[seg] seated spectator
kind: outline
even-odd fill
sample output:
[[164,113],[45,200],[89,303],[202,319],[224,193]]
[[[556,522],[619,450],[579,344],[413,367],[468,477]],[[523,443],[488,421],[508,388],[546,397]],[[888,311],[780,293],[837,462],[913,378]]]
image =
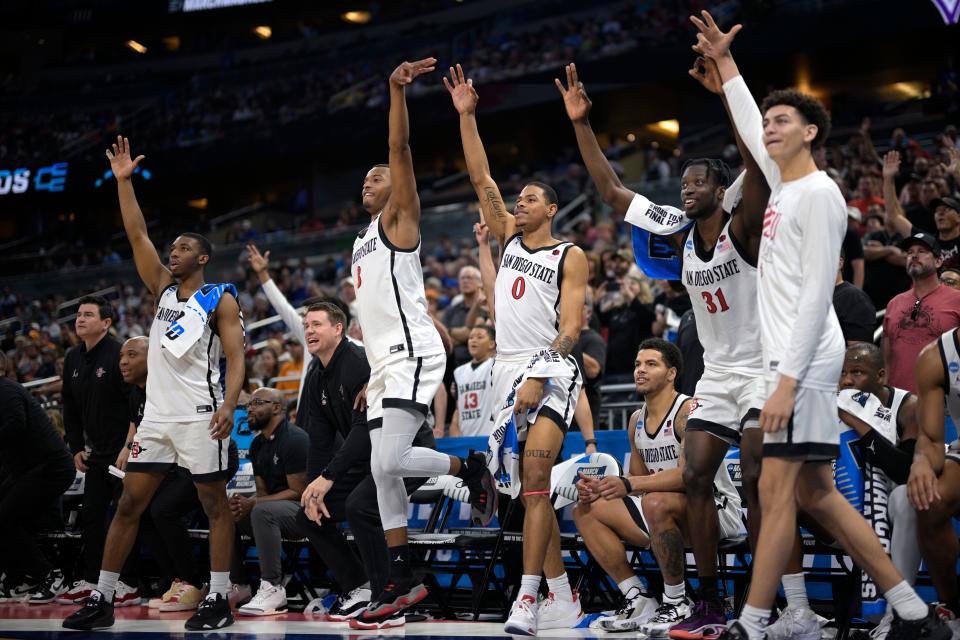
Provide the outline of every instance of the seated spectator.
[[[253,598],[239,609],[239,614],[256,616],[271,615],[286,611],[287,602],[285,589],[281,581],[281,544],[283,537],[300,538],[303,534],[296,522],[300,496],[305,486],[306,459],[309,441],[306,432],[286,420],[286,405],[279,391],[262,387],[254,392],[248,406],[249,423],[252,430],[259,432],[250,445],[250,454],[258,493],[252,497],[232,496],[229,502],[238,532],[252,537],[257,547],[261,576],[260,586]],[[241,559],[236,552],[231,580],[235,584],[243,584]]]
[[856,208],[861,214],[866,215],[870,207],[875,204],[884,205],[884,199],[878,194],[877,181],[875,175],[866,174],[861,176],[858,182],[858,198],[851,200],[848,204],[852,207]]
[[876,311],[868,295],[863,290],[845,281],[842,277],[845,260],[845,252],[841,250],[840,266],[838,270],[833,298],[833,304],[846,344],[849,345],[854,342],[873,342],[873,335],[876,324]]
[[3,472],[0,482],[0,568],[5,580],[0,586],[0,600],[19,600],[29,595],[31,602],[51,602],[57,593],[66,590],[66,582],[60,569],[54,567],[39,547],[33,529],[37,518],[45,513],[73,483],[75,476],[73,460],[62,438],[57,434],[42,408],[26,389],[6,376],[8,361],[6,355],[0,352],[0,429],[0,468]]
[[865,262],[864,292],[868,294],[875,308],[885,308],[891,298],[907,289],[911,282],[905,270],[905,255],[898,245],[902,239],[898,234],[890,235],[884,230],[868,231],[864,238],[863,250]]
[[940,283],[956,290],[960,291],[960,267],[950,267],[941,270],[940,277]]
[[254,361],[253,368],[255,376],[261,379],[264,386],[269,385],[271,380],[279,375],[280,365],[280,354],[279,349],[274,343],[277,341],[269,341],[267,345],[261,350]]
[[864,285],[864,279],[865,271],[863,250],[858,230],[860,225],[861,215],[859,210],[853,207],[848,207],[848,225],[842,246],[846,258],[841,264],[841,275],[842,279],[853,284],[857,288],[862,289]]
[[453,354],[454,366],[459,366],[471,360],[467,344],[473,329],[472,327],[466,324],[467,316],[477,301],[481,292],[481,275],[478,268],[469,264],[461,268],[458,275],[458,283],[460,294],[459,299],[455,298],[443,313],[442,319],[443,323],[447,328],[454,343],[454,350]]
[[883,359],[887,366],[889,384],[916,393],[917,387],[914,372],[914,365],[921,350],[945,332],[960,325],[960,292],[940,284],[937,272],[942,265],[941,249],[933,235],[919,233],[904,240],[900,247],[907,252],[906,271],[914,283],[911,289],[894,297],[887,306],[883,324]]
[[[641,277],[631,275],[623,278],[622,283],[613,284],[603,283],[597,292],[604,292],[610,287],[616,287],[609,293],[602,296],[599,304],[598,317],[602,326],[607,329],[607,344],[606,375],[628,376],[633,370],[633,356],[642,341],[661,332],[663,322],[650,305],[649,289]],[[619,262],[624,258],[619,255]]]
[[606,362],[606,345],[601,335],[589,326],[593,315],[593,296],[588,287],[585,291],[584,305],[582,315],[582,325],[578,340],[571,353],[579,364],[584,376],[584,383],[582,387],[589,404],[591,413],[595,420],[600,416],[601,405],[600,382],[603,376]]
[[279,377],[295,377],[298,379],[277,382],[275,388],[283,392],[286,399],[297,394],[300,386],[300,377],[302,373],[304,365],[304,349],[302,344],[293,336],[287,339],[285,344],[287,353],[290,359],[281,363],[279,371]]

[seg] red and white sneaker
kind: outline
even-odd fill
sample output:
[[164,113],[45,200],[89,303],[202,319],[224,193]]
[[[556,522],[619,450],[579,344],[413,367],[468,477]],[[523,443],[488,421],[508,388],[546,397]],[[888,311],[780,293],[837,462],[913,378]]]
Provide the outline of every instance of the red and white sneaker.
[[143,603],[137,587],[132,587],[119,580],[115,591],[113,604],[114,608],[133,606],[139,606]]
[[66,592],[58,595],[54,600],[57,604],[66,605],[82,605],[97,586],[83,580],[79,580],[72,583]]

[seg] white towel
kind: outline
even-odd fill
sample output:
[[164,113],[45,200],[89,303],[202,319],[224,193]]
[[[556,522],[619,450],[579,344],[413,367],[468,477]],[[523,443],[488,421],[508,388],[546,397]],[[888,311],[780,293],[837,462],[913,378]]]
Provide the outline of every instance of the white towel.
[[161,344],[177,358],[181,357],[200,339],[207,324],[209,316],[216,308],[224,292],[230,292],[235,298],[238,297],[236,286],[229,284],[207,284],[202,286],[184,305],[181,317],[171,323],[161,339]]

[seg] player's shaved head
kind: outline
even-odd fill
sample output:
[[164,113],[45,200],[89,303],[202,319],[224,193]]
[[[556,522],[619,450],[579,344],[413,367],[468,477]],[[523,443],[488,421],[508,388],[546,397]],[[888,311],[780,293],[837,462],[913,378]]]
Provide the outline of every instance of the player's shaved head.
[[846,359],[857,360],[870,367],[876,372],[883,368],[884,364],[882,352],[876,345],[864,342],[858,342],[848,346],[845,356]]

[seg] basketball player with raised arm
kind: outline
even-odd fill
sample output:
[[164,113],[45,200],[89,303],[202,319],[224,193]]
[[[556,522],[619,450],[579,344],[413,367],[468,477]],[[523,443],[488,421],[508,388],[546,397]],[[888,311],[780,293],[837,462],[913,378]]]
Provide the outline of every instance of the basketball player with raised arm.
[[[497,353],[493,368],[492,399],[499,411],[513,392],[520,440],[525,442],[521,463],[521,495],[526,511],[523,528],[523,572],[520,587],[505,626],[505,633],[536,636],[538,629],[571,628],[579,622],[583,611],[563,568],[558,524],[550,499],[550,476],[575,410],[583,378],[571,353],[579,335],[588,269],[585,255],[579,247],[552,237],[551,223],[558,209],[556,192],[546,184],[531,181],[520,191],[513,216],[507,212],[498,187],[491,174],[476,122],[477,93],[458,64],[444,81],[460,118],[461,137],[470,178],[481,204],[483,218],[503,251],[495,286]],[[542,573],[546,576],[550,595],[538,607],[537,598]]]
[[390,554],[390,578],[385,588],[358,617],[350,621],[351,628],[374,629],[401,626],[405,621],[404,610],[423,599],[428,591],[412,574],[407,538],[408,495],[402,478],[450,474],[462,478],[470,489],[475,520],[486,526],[496,512],[496,491],[483,454],[478,453],[462,459],[412,444],[443,379],[447,356],[440,336],[427,310],[420,256],[420,208],[410,147],[405,87],[421,75],[434,70],[435,58],[400,64],[389,77],[389,164],[372,167],[363,182],[362,202],[372,219],[355,240],[351,267],[357,294],[358,318],[363,331],[364,347],[371,371],[367,389],[367,417],[371,443],[371,471],[377,486],[378,504]]
[[[680,194],[683,210],[657,204],[623,186],[601,150],[588,118],[592,104],[573,64],[566,66],[567,84],[556,81],[573,126],[583,160],[605,203],[632,225],[656,234],[667,214],[677,221],[683,217],[695,222],[691,228],[665,236],[682,261],[680,277],[690,296],[698,332],[704,348],[704,374],[698,383],[686,426],[684,478],[687,519],[699,525],[688,531],[700,577],[699,598],[691,611],[685,600],[683,575],[676,576],[678,584],[667,586],[677,594],[673,611],[662,610],[656,618],[661,625],[673,619],[672,637],[697,640],[712,629],[725,626],[726,619],[717,586],[717,547],[719,539],[716,476],[731,443],[741,447],[741,465],[751,533],[754,539],[759,530],[760,509],[757,498],[762,442],[758,419],[762,403],[757,392],[757,376],[762,360],[756,304],[756,269],[763,215],[770,192],[764,177],[741,141],[737,141],[746,166],[739,203],[727,189],[730,184],[729,168],[720,160],[690,159],[682,169]],[[710,91],[723,96],[716,64],[703,59],[690,73]],[[627,602],[624,608],[639,616],[642,610]]]
[[836,389],[843,361],[844,341],[832,304],[835,271],[846,226],[846,204],[836,184],[814,162],[812,148],[826,140],[830,124],[828,113],[816,99],[792,90],[771,93],[758,109],[729,51],[739,25],[724,34],[705,10],[702,18],[690,17],[699,30],[695,51],[716,61],[736,130],[765,175],[772,192],[764,218],[758,265],[758,303],[763,351],[763,407],[759,421],[764,434],[764,459],[759,486],[763,517],[754,559],[752,583],[739,621],[734,621],[721,637],[728,640],[763,639],[779,581],[794,545],[798,507],[820,523],[870,576],[895,610],[890,640],[924,637],[946,640],[951,633],[899,575],[870,526],[834,486],[831,462],[839,454],[839,429]]
[[[204,269],[213,251],[208,239],[194,233],[183,233],[172,242],[168,266],[163,265],[150,237],[132,185],[132,174],[144,156],[133,157],[128,138],[120,137],[106,153],[117,182],[123,225],[132,247],[137,271],[148,290],[156,297],[157,309],[149,334],[148,370],[143,418],[131,448],[122,495],[108,533],[98,584],[83,607],[64,620],[64,628],[90,630],[111,627],[114,621],[112,599],[121,566],[135,543],[140,517],[169,470],[176,464],[186,469],[193,478],[202,507],[209,520],[210,576],[209,593],[185,625],[188,630],[216,630],[234,622],[227,598],[234,526],[227,499],[228,439],[234,425],[233,414],[244,378],[244,331],[235,286],[204,283]],[[226,391],[221,379],[220,355],[226,356]]]
[[955,329],[943,334],[939,339],[922,350],[915,367],[919,394],[920,431],[907,486],[908,496],[917,513],[917,526],[919,547],[938,597],[941,615],[950,620],[949,625],[956,632],[960,632],[960,599],[955,568],[958,557],[958,543],[952,520],[960,513],[960,441],[954,441],[945,453],[944,407],[956,425],[960,423],[960,333]]

